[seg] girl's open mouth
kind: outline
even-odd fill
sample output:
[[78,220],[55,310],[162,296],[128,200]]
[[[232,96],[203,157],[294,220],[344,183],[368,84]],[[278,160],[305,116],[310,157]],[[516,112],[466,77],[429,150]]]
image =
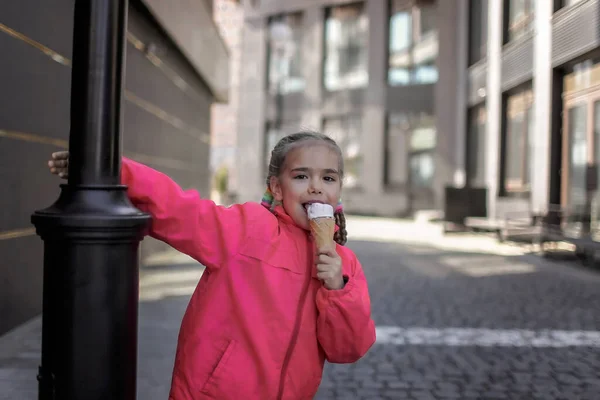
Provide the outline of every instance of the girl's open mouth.
[[303,203],[302,204],[305,209],[306,209],[309,205],[317,203],[320,204],[325,204],[324,202],[320,201],[311,201]]

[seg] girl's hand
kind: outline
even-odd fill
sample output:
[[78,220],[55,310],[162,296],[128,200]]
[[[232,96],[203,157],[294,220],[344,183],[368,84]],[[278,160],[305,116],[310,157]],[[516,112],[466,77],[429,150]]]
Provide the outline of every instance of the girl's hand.
[[342,272],[342,266],[341,259],[334,248],[325,248],[319,250],[316,262],[317,273],[317,277],[322,280],[326,288],[332,290],[337,290],[344,287],[344,282]]
[[68,177],[69,151],[62,151],[58,152],[52,153],[51,160],[49,160],[48,165],[51,173],[57,175],[62,178],[67,179]]

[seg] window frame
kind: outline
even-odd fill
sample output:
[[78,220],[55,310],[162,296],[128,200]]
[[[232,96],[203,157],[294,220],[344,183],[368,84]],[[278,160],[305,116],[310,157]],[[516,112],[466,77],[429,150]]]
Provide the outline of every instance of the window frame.
[[[303,52],[304,28],[304,14],[301,10],[296,12],[284,13],[270,16],[267,21],[267,36],[266,40],[267,48],[266,77],[266,92],[272,96],[300,93],[304,91],[306,86],[306,78],[303,73],[302,65],[304,56]],[[288,40],[288,43],[292,43],[297,47],[293,54],[289,59],[289,70],[282,80],[272,80],[274,70],[273,66],[274,46],[270,33],[273,23],[284,22],[290,29],[291,36]],[[295,90],[282,90],[282,84],[295,77],[288,73],[292,70],[291,65],[295,63],[300,65],[301,76],[295,78],[301,78],[302,82],[301,87]],[[297,25],[289,23],[295,19],[299,20]]]
[[[268,172],[271,153],[274,147],[280,139],[293,132],[300,130],[301,124],[301,120],[293,120],[281,121],[267,120],[263,125],[262,149],[263,171],[263,177],[266,179]],[[272,133],[276,133],[274,142],[272,148],[269,143],[269,135]]]
[[535,0],[523,0],[525,3],[525,11],[523,16],[515,21],[512,21],[510,13],[512,4],[514,0],[505,0],[504,7],[505,14],[504,41],[504,45],[518,40],[533,32],[535,28],[534,24],[535,14]]
[[[598,59],[592,58],[583,61],[574,65],[565,72],[562,96],[563,101],[562,136],[562,147],[567,150],[562,152],[561,167],[564,172],[561,176],[561,205],[569,209],[574,208],[570,196],[571,184],[571,160],[570,147],[572,139],[571,127],[573,122],[571,112],[574,108],[581,106],[585,112],[585,121],[587,156],[587,165],[600,163],[597,151],[600,141],[600,135],[596,135],[596,129],[597,123],[595,105],[600,102],[600,82],[598,78],[600,69],[600,63]],[[579,73],[574,70],[580,68]]]
[[[384,161],[384,186],[389,190],[401,190],[407,187],[412,190],[431,189],[435,182],[435,170],[428,185],[416,185],[412,178],[412,170],[411,163],[414,158],[427,154],[431,154],[434,160],[437,147],[437,127],[434,114],[425,111],[417,112],[412,111],[404,112],[389,112],[386,114],[385,133],[385,143],[386,153]],[[407,130],[401,130],[404,154],[400,156],[404,158],[405,175],[402,183],[392,179],[392,165],[391,160],[396,153],[390,150],[391,146],[390,140],[392,133],[392,129],[395,124],[391,122],[395,117],[406,118],[408,122],[409,126]],[[411,141],[416,130],[426,118],[431,118],[431,128],[435,129],[434,136],[434,144],[430,147],[414,149],[411,145]]]
[[[365,1],[355,1],[353,2],[329,6],[324,9],[324,28],[322,37],[323,43],[322,68],[321,88],[326,92],[336,92],[346,90],[363,89],[367,87],[369,83],[369,67],[368,62],[369,42],[369,24],[370,24]],[[328,36],[328,23],[330,19],[335,20],[340,19],[332,17],[332,13],[339,9],[359,7],[361,12],[358,15],[357,22],[361,18],[365,18],[367,26],[364,33],[364,37],[358,39],[355,43],[360,43],[357,48],[366,53],[364,65],[364,71],[366,78],[364,81],[357,84],[352,84],[344,83],[332,86],[328,80],[330,75],[327,72],[329,67],[329,61],[334,49],[336,54],[340,54],[342,47],[338,45],[331,45]],[[341,75],[338,67],[337,76],[341,82],[348,73]],[[351,46],[349,44],[344,48],[347,53]],[[348,35],[347,39],[353,37],[357,37],[360,35]],[[358,69],[354,72],[361,72],[363,69]],[[359,52],[359,57],[363,53]],[[341,37],[346,39],[346,36]]]
[[[489,24],[489,4],[488,0],[469,0],[469,31],[468,44],[469,48],[468,57],[468,65],[471,66],[487,58],[488,38],[487,32]],[[474,2],[475,3],[481,6],[481,12],[480,17],[476,22],[472,11]],[[478,45],[476,51],[474,50],[476,42],[474,34],[477,34],[477,41]],[[477,31],[476,33],[474,27],[478,27]]]
[[[535,123],[534,112],[534,93],[532,83],[528,82],[522,86],[506,94],[505,99],[506,104],[504,108],[503,125],[502,146],[503,150],[501,175],[502,179],[501,186],[501,194],[505,197],[519,197],[531,194],[531,178],[530,169],[532,157],[530,142],[530,136],[535,132],[530,132],[531,122]],[[520,161],[518,161],[521,166],[520,171],[520,177],[508,177],[508,165],[513,161],[509,152],[510,148],[509,144],[516,133],[511,128],[511,115],[518,116],[521,112],[523,115],[523,123],[519,134],[521,135],[520,139],[523,150]],[[514,110],[511,109],[511,99],[518,104],[512,106]],[[518,103],[520,100],[523,104],[523,107],[519,108]]]
[[[436,5],[423,5],[419,6],[413,3],[401,4],[397,7],[395,5],[395,0],[388,0],[387,32],[387,84],[392,87],[397,87],[417,85],[428,85],[437,83],[439,79],[439,69],[437,65],[437,59],[439,55],[439,49],[433,61],[433,66],[435,68],[436,78],[432,81],[420,81],[416,79],[418,68],[432,66],[430,63],[416,63],[414,60],[414,51],[429,38],[434,37],[437,45],[439,45],[438,30],[436,29],[426,32],[422,32],[421,9],[428,8],[435,10],[435,17],[438,17]],[[401,50],[402,54],[406,53],[409,60],[406,69],[408,72],[408,83],[396,82],[392,82],[391,76],[393,71],[397,67],[392,67],[392,58],[394,55],[391,48],[392,38],[392,19],[396,14],[401,12],[406,12],[410,18],[410,24],[408,44],[407,48]]]

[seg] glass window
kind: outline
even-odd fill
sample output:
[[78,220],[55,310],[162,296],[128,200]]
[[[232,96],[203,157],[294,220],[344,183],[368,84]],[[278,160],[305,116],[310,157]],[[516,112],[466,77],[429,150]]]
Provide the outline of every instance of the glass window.
[[470,0],[469,5],[469,63],[470,65],[474,64],[487,56],[487,41],[488,19],[488,0]]
[[505,175],[504,188],[507,193],[525,192],[529,191],[530,187],[531,140],[534,122],[533,117],[533,91],[529,88],[518,92],[508,97],[507,104],[504,170]]
[[278,93],[285,94],[304,90],[305,84],[305,80],[302,71],[302,14],[296,13],[271,18],[269,22],[269,34],[268,43],[269,65],[268,76],[269,92],[273,94]]
[[390,84],[399,85],[407,85],[411,83],[411,58],[410,53],[412,46],[412,13],[405,11],[396,13],[392,17],[390,23],[390,59],[389,78]]
[[570,108],[568,111],[569,125],[569,150],[568,157],[569,161],[568,172],[569,181],[568,184],[568,198],[567,202],[572,210],[576,211],[584,207],[586,203],[586,174],[588,141],[587,140],[587,103]]
[[436,61],[438,53],[437,19],[437,9],[433,6],[425,6],[420,8],[408,5],[404,1],[392,0],[391,5],[389,36],[389,60],[388,81],[392,86],[419,84],[428,84],[437,82],[438,76]]
[[568,7],[572,5],[576,4],[584,0],[562,0],[561,8],[562,7]]
[[299,121],[288,121],[278,125],[277,123],[269,122],[266,125],[264,139],[264,167],[265,165],[264,175],[266,178],[267,174],[272,150],[279,141],[281,139],[285,136],[291,134],[300,130],[301,124]]
[[386,156],[386,186],[401,186],[408,183],[413,187],[429,187],[433,184],[434,172],[434,152],[436,144],[436,129],[434,116],[424,113],[394,113],[389,116],[386,148],[388,152]]
[[433,152],[422,152],[420,153],[411,154],[410,161],[410,183],[412,188],[417,187],[429,187],[433,184],[434,170],[434,157]]
[[467,140],[466,168],[467,172],[467,180],[470,185],[476,187],[484,187],[486,182],[485,173],[486,169],[485,162],[486,131],[487,113],[485,104],[469,109],[469,122]]
[[331,91],[357,88],[366,86],[368,82],[368,19],[364,11],[363,3],[354,4],[332,7],[327,10],[325,29],[324,85],[327,90]]
[[586,103],[569,109],[569,151],[568,155],[569,161],[568,205],[575,210],[585,206],[586,198],[586,176],[587,154],[587,129],[586,125],[587,117]]
[[324,133],[333,138],[341,148],[344,158],[345,175],[344,180],[344,186],[351,188],[361,186],[363,175],[362,123],[362,116],[352,115],[348,116],[324,119],[323,128]]
[[534,10],[534,6],[535,0],[508,0],[508,17],[507,38],[506,42],[508,42],[519,38],[533,30]]

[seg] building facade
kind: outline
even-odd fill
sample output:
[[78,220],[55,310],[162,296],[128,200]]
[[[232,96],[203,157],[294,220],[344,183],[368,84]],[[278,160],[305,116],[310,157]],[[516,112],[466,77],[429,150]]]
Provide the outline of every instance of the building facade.
[[600,157],[600,80],[598,60],[600,40],[598,35],[600,2],[596,0],[471,0],[460,3],[469,11],[467,108],[468,122],[466,131],[467,157],[465,161],[467,184],[488,188],[488,216],[501,217],[507,211],[520,211],[543,215],[552,208],[576,214],[597,203],[595,188],[598,184],[596,166]]
[[265,187],[266,169],[271,150],[280,137],[301,129],[319,130],[335,138],[341,147],[345,158],[344,204],[349,213],[398,216],[410,214],[418,210],[442,208],[444,186],[464,180],[464,149],[459,144],[464,136],[466,95],[456,98],[457,84],[466,80],[466,10],[459,12],[454,1],[367,0],[363,1],[307,0],[286,1],[265,0],[244,2],[245,18],[241,58],[240,103],[238,118],[238,191],[240,202],[260,199]]
[[[68,148],[69,126],[71,63],[74,0],[0,2],[0,47],[4,50],[0,65],[0,85],[4,99],[0,113],[0,181],[3,187],[0,202],[0,334],[40,313],[42,301],[43,244],[31,224],[30,217],[34,211],[50,206],[59,195],[59,179],[49,175],[46,163],[51,153]],[[168,174],[185,188],[195,188],[206,194],[209,189],[210,106],[215,101],[227,102],[229,79],[229,63],[226,48],[213,21],[210,1],[188,2],[177,0],[130,0],[125,71],[124,115],[122,141],[125,155]],[[142,244],[143,253],[147,255],[164,247],[162,243],[146,238]]]
[[597,214],[598,161],[600,157],[600,40],[599,31],[600,0],[455,0],[433,1],[402,0],[328,1],[246,1],[238,139],[241,201],[259,198],[265,185],[265,163],[277,138],[303,127],[320,130],[336,138],[344,150],[348,169],[344,197],[349,212],[390,215],[408,215],[420,209],[443,209],[445,186],[485,188],[488,218],[503,218],[507,212],[541,214],[558,207],[574,213],[591,205],[592,214]]

